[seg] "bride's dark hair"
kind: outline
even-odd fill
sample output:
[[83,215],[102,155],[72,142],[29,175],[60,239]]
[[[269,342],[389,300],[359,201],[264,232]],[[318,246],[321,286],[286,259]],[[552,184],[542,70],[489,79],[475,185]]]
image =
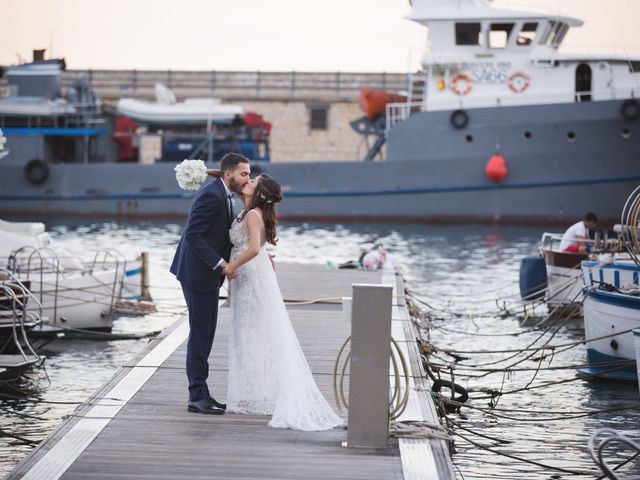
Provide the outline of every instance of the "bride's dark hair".
[[275,205],[282,200],[281,188],[278,182],[268,175],[263,173],[259,175],[254,194],[248,206],[241,216],[239,220],[243,219],[249,211],[255,208],[260,208],[262,211],[266,237],[266,241],[273,245],[277,245],[276,228],[276,214]]

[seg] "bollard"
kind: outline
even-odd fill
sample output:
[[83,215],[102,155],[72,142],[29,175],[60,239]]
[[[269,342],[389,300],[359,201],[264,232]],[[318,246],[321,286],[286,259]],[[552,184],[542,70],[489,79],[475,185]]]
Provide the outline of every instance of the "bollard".
[[389,285],[380,285],[354,284],[352,302],[351,345],[351,357],[349,381],[348,447],[383,447],[387,445],[389,424],[389,375],[392,297],[393,287]]
[[152,301],[149,289],[149,275],[148,260],[149,252],[142,252],[140,257],[141,261],[141,296],[143,300],[148,301]]

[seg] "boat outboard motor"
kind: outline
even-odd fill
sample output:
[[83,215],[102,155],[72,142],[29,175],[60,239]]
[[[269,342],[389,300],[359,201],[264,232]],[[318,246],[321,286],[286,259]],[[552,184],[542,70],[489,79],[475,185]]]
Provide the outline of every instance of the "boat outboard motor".
[[529,256],[522,259],[520,266],[519,279],[520,292],[522,300],[531,301],[544,298],[547,285],[547,276],[545,260],[539,256]]

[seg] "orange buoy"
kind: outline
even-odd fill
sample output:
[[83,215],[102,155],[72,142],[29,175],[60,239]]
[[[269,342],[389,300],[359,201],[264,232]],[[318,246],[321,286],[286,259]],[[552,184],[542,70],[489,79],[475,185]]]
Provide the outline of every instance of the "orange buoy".
[[492,180],[496,182],[501,182],[507,175],[508,171],[505,158],[498,154],[494,154],[489,160],[486,165],[485,170],[487,176]]

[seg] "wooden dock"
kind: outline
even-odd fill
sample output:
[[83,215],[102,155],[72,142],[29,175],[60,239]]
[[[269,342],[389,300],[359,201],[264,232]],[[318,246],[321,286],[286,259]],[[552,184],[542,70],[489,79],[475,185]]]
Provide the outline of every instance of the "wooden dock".
[[[8,475],[7,479],[92,479],[105,478],[167,479],[171,478],[244,479],[311,479],[330,478],[353,479],[453,479],[455,475],[445,441],[391,437],[388,448],[350,448],[342,446],[347,439],[346,428],[322,432],[304,432],[269,428],[268,417],[227,414],[220,417],[187,413],[187,383],[184,364],[188,324],[183,317],[158,338],[137,358],[117,372],[112,379],[82,405]],[[319,388],[330,402],[334,405],[332,385],[333,366],[338,349],[350,332],[350,324],[345,320],[337,298],[351,295],[353,283],[386,283],[395,285],[396,292],[402,292],[402,279],[391,273],[334,270],[308,265],[278,265],[278,276],[285,300],[301,302],[326,297],[326,302],[288,307],[291,319]],[[437,423],[434,404],[425,389],[413,328],[400,295],[396,294],[393,309],[392,334],[399,342],[411,365],[412,383],[408,408],[399,420],[420,420]],[[211,367],[209,386],[214,396],[222,401],[226,395],[227,371],[227,344],[230,314],[227,308],[221,308],[216,336],[210,361]]]

